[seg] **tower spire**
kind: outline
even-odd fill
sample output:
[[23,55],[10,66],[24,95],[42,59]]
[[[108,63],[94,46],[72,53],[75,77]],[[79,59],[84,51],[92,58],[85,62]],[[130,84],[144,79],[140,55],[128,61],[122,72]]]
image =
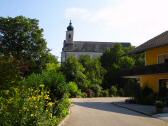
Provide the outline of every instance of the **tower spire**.
[[67,31],[73,31],[74,28],[73,28],[71,20],[70,19],[69,26],[67,27]]
[[71,20],[70,20],[69,24],[67,28],[66,35],[66,41],[65,39],[66,44],[73,44],[73,38],[74,32],[74,28],[73,28]]

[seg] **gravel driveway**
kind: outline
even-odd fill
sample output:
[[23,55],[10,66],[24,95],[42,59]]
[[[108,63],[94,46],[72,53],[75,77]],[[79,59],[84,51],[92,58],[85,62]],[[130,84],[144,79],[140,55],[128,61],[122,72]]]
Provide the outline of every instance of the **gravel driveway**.
[[168,126],[168,124],[165,122],[161,120],[154,118],[148,117],[139,113],[138,113],[122,108],[116,106],[111,104],[110,102],[115,101],[120,101],[124,99],[122,98],[75,98],[77,99],[72,99],[73,103],[72,107],[71,108],[71,113],[70,115],[64,123],[63,126]]

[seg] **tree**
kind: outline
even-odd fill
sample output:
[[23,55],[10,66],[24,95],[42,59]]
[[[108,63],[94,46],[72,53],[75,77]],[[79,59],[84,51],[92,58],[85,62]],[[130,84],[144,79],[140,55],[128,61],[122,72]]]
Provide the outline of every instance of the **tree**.
[[10,17],[4,18],[5,17],[0,17],[0,55],[9,57],[7,56],[13,57],[13,58],[17,64],[23,76],[24,76],[33,72],[40,72],[45,66],[47,62],[47,57],[49,50],[46,45],[46,41],[43,37],[43,29],[39,28],[39,21],[35,19],[32,19],[21,16],[19,16],[14,18]]
[[88,55],[81,55],[79,58],[79,62],[82,64],[85,69],[84,74],[86,75],[87,79],[88,80],[89,80],[92,85],[94,84],[98,84],[98,85],[102,84],[103,77],[105,73],[105,69],[101,66],[100,60],[97,58],[92,58]]
[[107,89],[111,87],[113,85],[122,86],[123,79],[119,76],[119,72],[124,69],[128,69],[132,68],[135,64],[135,60],[132,56],[128,56],[127,53],[129,51],[133,48],[130,47],[126,48],[119,44],[116,44],[113,48],[107,49],[103,54],[100,59],[101,62],[103,67],[105,68],[107,72],[104,77],[103,84],[103,88]]
[[103,54],[100,59],[102,66],[106,69],[110,69],[112,67],[113,63],[118,63],[118,62],[120,58],[121,57],[125,54],[124,49],[121,44],[117,44],[112,48],[108,48]]
[[4,88],[8,88],[10,84],[15,84],[17,79],[18,81],[20,78],[18,69],[12,57],[4,57],[0,56],[0,89]]
[[83,64],[80,64],[78,60],[75,56],[72,55],[70,56],[66,59],[66,61],[61,64],[61,70],[65,76],[67,81],[73,81],[77,83],[79,85],[83,84],[84,80],[85,82],[86,77],[84,73],[83,73],[85,69],[84,68],[82,65]]

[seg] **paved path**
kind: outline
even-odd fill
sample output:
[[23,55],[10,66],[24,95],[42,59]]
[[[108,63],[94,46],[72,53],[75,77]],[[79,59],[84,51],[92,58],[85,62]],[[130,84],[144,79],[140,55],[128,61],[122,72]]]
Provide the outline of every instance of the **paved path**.
[[63,125],[64,126],[168,126],[168,123],[158,119],[145,116],[139,113],[134,112],[111,104],[110,102],[115,101],[120,101],[124,99],[120,98],[86,98],[84,99],[81,98],[77,99],[73,99],[73,103],[74,102],[71,108],[71,113],[69,117],[65,122]]

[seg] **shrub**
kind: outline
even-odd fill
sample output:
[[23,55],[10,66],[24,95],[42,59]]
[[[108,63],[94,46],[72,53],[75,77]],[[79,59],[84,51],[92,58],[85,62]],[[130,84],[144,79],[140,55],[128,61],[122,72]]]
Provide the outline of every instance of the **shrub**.
[[82,95],[80,90],[78,88],[77,84],[74,82],[69,82],[68,86],[69,94],[70,92],[70,97],[77,97]]
[[95,97],[97,97],[101,95],[102,87],[100,85],[96,84],[95,84],[91,86],[91,88],[95,94]]
[[159,108],[163,108],[165,105],[163,101],[159,101],[159,100],[155,102],[156,107]]
[[51,92],[50,91],[51,95],[52,100],[53,99],[58,99],[56,100],[63,98],[65,94],[66,95],[68,92],[68,86],[66,82],[65,81],[64,75],[61,73],[53,71],[46,71],[48,72],[44,72],[42,73],[43,81],[43,82],[47,88],[49,88]]
[[134,97],[138,95],[140,91],[140,86],[137,82],[137,80],[133,79],[129,79],[124,86],[124,92],[125,96],[132,97]]
[[112,96],[117,96],[117,94],[118,90],[116,86],[112,86],[109,91],[109,95]]
[[108,97],[109,95],[109,91],[107,90],[102,90],[101,95],[103,97]]
[[68,97],[65,96],[65,97],[58,101],[55,107],[54,111],[54,115],[55,115],[60,118],[62,118],[66,116],[68,113],[69,115],[69,113],[70,99],[69,101]]
[[119,97],[120,96],[124,96],[125,94],[123,89],[121,88],[120,88],[117,93]]
[[94,97],[95,95],[93,91],[94,90],[88,89],[87,89],[85,93],[86,93],[87,97]]
[[156,113],[162,113],[163,111],[163,107],[164,109],[165,105],[163,101],[156,101],[155,104],[156,109]]
[[49,97],[49,93],[46,91],[41,87],[41,89],[25,88],[13,88],[13,87],[8,90],[1,90],[0,103],[0,125],[5,126],[31,126],[46,125],[50,125],[50,126],[54,125],[58,123],[58,118],[55,117],[57,116],[53,116],[53,108],[54,102],[51,102]]
[[144,87],[144,88],[139,90],[138,92],[137,90],[137,93],[134,97],[134,98],[136,102],[136,103],[143,104],[151,105],[152,103],[152,106],[155,102],[156,96],[156,94],[154,94],[153,90],[148,87]]
[[26,86],[27,87],[35,87],[35,88],[39,87],[40,84],[44,84],[46,89],[50,90],[50,96],[52,99],[52,100],[56,99],[60,99],[68,92],[67,85],[65,81],[65,79],[63,75],[63,74],[60,73],[55,71],[43,71],[42,74],[34,74],[34,73],[29,76],[24,80],[20,83]]

